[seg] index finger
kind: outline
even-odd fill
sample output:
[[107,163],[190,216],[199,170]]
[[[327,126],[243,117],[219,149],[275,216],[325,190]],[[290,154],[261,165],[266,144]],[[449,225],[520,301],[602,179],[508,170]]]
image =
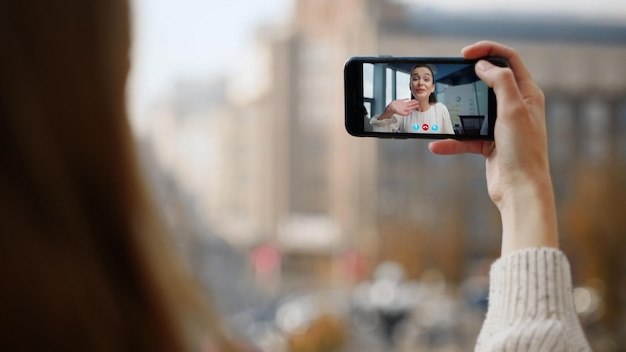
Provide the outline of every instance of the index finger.
[[468,46],[462,49],[463,56],[467,59],[472,59],[488,57],[490,56],[504,58],[509,62],[511,70],[512,70],[521,92],[524,96],[535,93],[536,87],[529,71],[516,50],[507,46],[491,41],[480,41],[472,45]]
[[444,155],[451,155],[468,153],[475,154],[481,154],[487,158],[495,148],[495,142],[489,141],[466,141],[451,139],[446,139],[430,142],[428,146],[431,152],[435,154]]

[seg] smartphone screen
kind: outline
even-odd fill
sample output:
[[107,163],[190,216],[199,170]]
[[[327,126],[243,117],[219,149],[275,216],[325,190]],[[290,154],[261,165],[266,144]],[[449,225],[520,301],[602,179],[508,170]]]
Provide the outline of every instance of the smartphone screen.
[[[348,132],[353,135],[386,138],[427,138],[431,139],[444,138],[493,140],[493,133],[496,117],[496,100],[492,90],[475,73],[474,65],[479,60],[467,60],[463,58],[374,57],[373,57],[351,57],[344,66],[345,100],[345,125]],[[502,59],[488,59],[502,67],[507,64]]]

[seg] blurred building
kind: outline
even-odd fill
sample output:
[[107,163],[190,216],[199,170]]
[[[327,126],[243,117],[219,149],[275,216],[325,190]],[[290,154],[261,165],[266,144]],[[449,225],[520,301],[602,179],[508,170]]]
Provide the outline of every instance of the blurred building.
[[[403,264],[410,279],[436,266],[450,282],[457,283],[482,259],[499,255],[500,243],[499,217],[486,192],[483,157],[470,155],[443,157],[431,155],[424,140],[382,140],[351,137],[344,130],[343,93],[343,65],[347,58],[358,55],[433,56],[460,56],[460,48],[481,39],[492,39],[517,48],[545,95],[553,179],[562,220],[561,229],[573,235],[564,236],[564,246],[570,249],[576,284],[584,284],[589,278],[603,278],[601,289],[616,295],[606,298],[615,319],[626,316],[626,262],[618,251],[626,246],[623,199],[626,195],[626,124],[626,23],[600,23],[573,17],[545,16],[521,17],[437,12],[414,2],[366,0],[297,0],[291,22],[259,28],[256,38],[256,54],[243,59],[239,70],[226,81],[213,82],[206,87],[189,84],[180,86],[181,97],[159,107],[154,144],[162,164],[169,169],[178,169],[186,191],[199,198],[194,211],[230,244],[245,250],[266,244],[279,249],[281,259],[273,280],[285,290],[320,288],[354,283],[369,269],[343,259],[365,257],[370,270],[380,261],[393,260]],[[174,148],[183,151],[183,157],[171,155]],[[210,101],[209,107],[197,101]]]
[[[443,267],[448,279],[457,280],[463,275],[465,262],[499,253],[499,218],[486,193],[483,158],[475,156],[436,157],[429,154],[426,142],[365,139],[348,136],[343,127],[343,63],[353,55],[460,56],[460,48],[479,39],[493,39],[517,48],[547,98],[548,123],[555,184],[559,205],[567,201],[578,165],[596,164],[607,158],[623,163],[626,158],[626,140],[620,137],[626,130],[626,24],[594,23],[571,17],[498,17],[437,12],[421,6],[391,1],[355,0],[298,0],[291,23],[261,28],[257,34],[258,56],[247,58],[240,73],[231,78],[229,104],[212,118],[210,138],[219,141],[214,191],[206,214],[227,240],[248,248],[260,243],[273,243],[283,249],[286,256],[283,267],[286,276],[322,278],[327,284],[342,278],[333,268],[331,261],[344,251],[356,250],[377,260],[395,259],[404,263],[413,276],[431,266]],[[303,285],[323,284],[305,279]]]

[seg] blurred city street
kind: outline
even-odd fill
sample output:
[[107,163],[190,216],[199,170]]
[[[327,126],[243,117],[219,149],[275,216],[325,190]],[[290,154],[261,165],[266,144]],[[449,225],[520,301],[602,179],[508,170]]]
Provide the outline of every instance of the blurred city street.
[[[487,193],[484,158],[473,155],[441,157],[429,153],[427,141],[350,137],[344,127],[343,66],[354,55],[459,56],[462,47],[481,39],[495,39],[517,49],[545,95],[550,162],[559,217],[560,243],[572,266],[576,311],[595,352],[626,352],[626,202],[626,14],[623,1],[603,0],[590,11],[590,4],[557,1],[552,4],[535,1],[524,9],[522,4],[481,0],[485,8],[449,1],[442,2],[378,0],[285,0],[279,16],[272,17],[269,6],[263,20],[254,26],[234,61],[223,58],[218,45],[201,40],[229,34],[212,31],[191,34],[196,50],[219,52],[220,66],[207,74],[209,62],[179,64],[182,75],[169,77],[168,85],[158,95],[146,88],[154,78],[138,59],[131,97],[154,96],[148,103],[131,100],[137,143],[163,213],[188,264],[217,306],[233,332],[263,352],[443,351],[451,352],[472,350],[486,313],[489,266],[500,256],[501,228],[499,215]],[[396,92],[406,88],[406,73],[388,67],[381,75],[386,85],[381,101],[372,101],[369,108],[379,113]],[[167,25],[190,32],[208,24],[188,25],[183,17],[174,24],[156,21],[149,2],[136,0],[135,15],[140,25],[154,21],[163,32]],[[147,29],[138,25],[136,45],[139,59],[151,56],[141,51],[146,44],[173,40],[150,37]],[[240,11],[252,22],[254,9],[239,0],[224,14]],[[177,53],[152,56],[155,63]],[[237,16],[219,20],[230,26]]]

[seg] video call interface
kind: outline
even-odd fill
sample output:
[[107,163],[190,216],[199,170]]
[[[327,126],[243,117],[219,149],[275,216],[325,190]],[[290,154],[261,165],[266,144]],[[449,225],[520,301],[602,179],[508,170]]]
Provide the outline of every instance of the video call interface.
[[[428,64],[434,73],[435,91],[436,100],[447,107],[455,135],[488,135],[488,86],[476,76],[473,64],[439,64]],[[411,98],[410,84],[411,80],[411,70],[418,63],[405,62],[401,63],[363,63],[363,103],[365,112],[364,130],[370,132],[394,133],[399,131],[390,126],[371,125],[370,119],[382,113],[388,104],[394,100]]]

